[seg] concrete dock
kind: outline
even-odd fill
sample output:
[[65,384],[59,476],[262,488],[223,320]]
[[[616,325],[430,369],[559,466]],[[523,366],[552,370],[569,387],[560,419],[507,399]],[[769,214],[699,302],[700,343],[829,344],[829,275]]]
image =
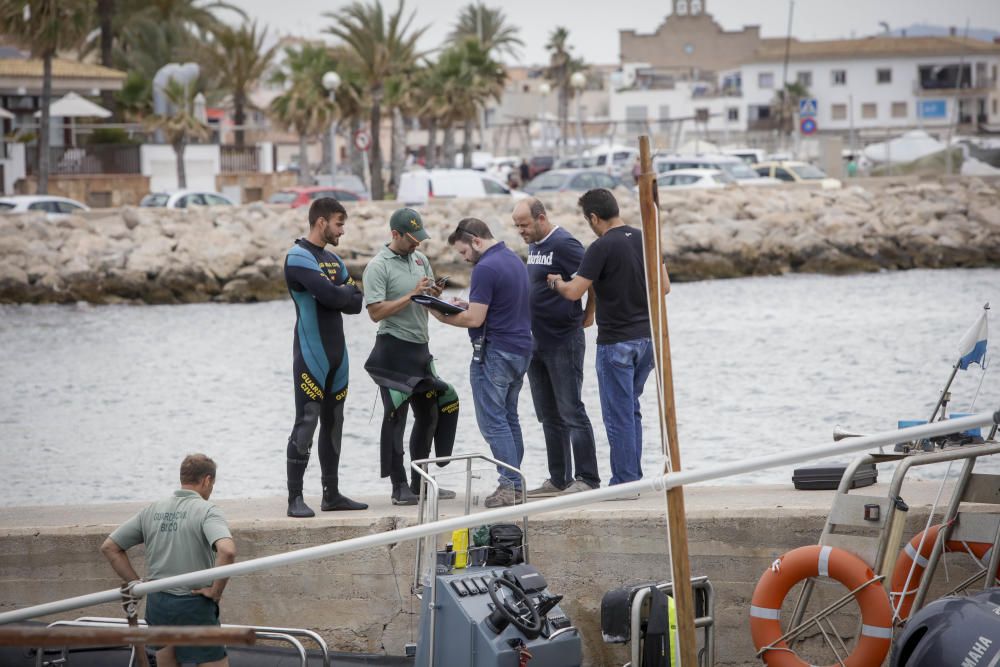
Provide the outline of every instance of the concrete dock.
[[[321,632],[333,649],[399,655],[417,633],[420,603],[410,592],[415,560],[412,541],[232,579],[222,602],[223,622],[305,627]],[[716,590],[717,665],[758,665],[748,629],[747,610],[757,579],[774,559],[792,548],[816,543],[832,500],[832,491],[795,491],[790,485],[694,486],[685,489],[692,575],[708,575]],[[628,658],[624,646],[603,644],[600,629],[600,600],[607,590],[634,582],[670,579],[663,494],[645,494],[636,501],[604,501],[579,509],[542,514],[530,520],[531,561],[544,573],[553,592],[565,595],[563,606],[584,637],[586,665],[622,665]],[[112,529],[142,507],[144,502],[96,505],[0,508],[0,612],[114,587],[120,584],[97,548]],[[238,546],[238,560],[260,557],[411,525],[416,517],[416,507],[397,507],[381,496],[366,499],[371,508],[357,513],[321,513],[314,519],[287,519],[283,497],[217,501],[229,521]],[[906,484],[903,497],[910,507],[906,536],[921,530],[940,483],[915,481]],[[59,619],[90,615],[123,616],[118,605],[105,605],[60,615]],[[460,513],[464,504],[460,499],[441,503],[443,517]],[[888,484],[878,484],[852,493],[885,497]],[[965,571],[961,565],[949,566],[952,581]],[[140,572],[142,547],[132,551]],[[938,512],[951,494],[946,488]],[[318,509],[319,498],[306,497]]]

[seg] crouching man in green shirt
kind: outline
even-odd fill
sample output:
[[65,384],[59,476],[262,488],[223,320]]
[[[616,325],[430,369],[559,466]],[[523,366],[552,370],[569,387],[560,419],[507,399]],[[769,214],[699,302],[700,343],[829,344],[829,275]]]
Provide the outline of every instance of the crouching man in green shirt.
[[[127,583],[140,579],[125,552],[142,542],[146,548],[147,580],[154,580],[233,563],[236,555],[235,544],[227,524],[219,509],[208,500],[214,488],[216,473],[215,462],[203,454],[191,454],[183,460],[180,470],[181,488],[170,497],[151,504],[113,531],[101,546],[101,550],[117,574]],[[191,588],[172,588],[163,592],[150,594],[147,599],[146,620],[149,625],[219,625],[219,603],[228,579],[221,579]],[[223,646],[166,646],[156,652],[158,667],[174,667],[182,663],[194,663],[211,667],[228,667],[229,661]]]

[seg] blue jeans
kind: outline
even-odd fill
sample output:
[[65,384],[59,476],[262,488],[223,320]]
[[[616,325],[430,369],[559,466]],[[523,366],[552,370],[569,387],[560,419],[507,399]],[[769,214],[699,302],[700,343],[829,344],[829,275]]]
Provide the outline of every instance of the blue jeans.
[[[524,450],[523,440],[517,411],[519,395],[530,357],[499,350],[487,343],[482,362],[470,361],[470,380],[478,426],[494,457],[509,465],[520,468]],[[517,474],[498,466],[500,485],[521,489],[521,479]]]
[[[565,488],[578,478],[594,488],[601,486],[597,465],[595,439],[591,423],[581,399],[584,357],[586,342],[583,330],[579,329],[559,346],[551,348],[535,348],[527,372],[536,415],[542,424],[547,454],[549,477],[556,487]],[[574,478],[574,461],[577,473]]]
[[639,402],[645,382],[653,367],[653,356],[650,338],[642,338],[614,343],[597,345],[596,364],[602,413],[609,443],[612,475],[610,484],[614,485],[642,479],[641,459],[642,453],[642,419]]

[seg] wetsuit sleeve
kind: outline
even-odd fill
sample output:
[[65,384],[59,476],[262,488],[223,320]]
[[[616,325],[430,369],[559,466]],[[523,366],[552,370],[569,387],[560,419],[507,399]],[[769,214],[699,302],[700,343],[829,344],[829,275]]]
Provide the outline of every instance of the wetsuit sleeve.
[[227,523],[218,507],[213,505],[208,511],[202,526],[202,530],[209,544],[213,545],[220,539],[233,537],[232,536]]
[[344,313],[353,314],[358,314],[363,310],[364,304],[364,296],[361,290],[350,275],[345,265],[341,261],[341,269],[340,278],[343,282],[343,286],[353,288],[354,292],[348,305],[342,309]]
[[141,517],[143,513],[139,512],[111,533],[110,539],[118,545],[121,549],[126,550],[144,542]]
[[[353,284],[338,285],[328,279],[320,269],[314,258],[311,263],[301,255],[290,255],[286,258],[285,271],[285,278],[290,290],[297,291],[308,291],[319,303],[328,308],[352,314],[361,312],[363,296],[360,290]],[[343,274],[347,273],[346,268],[342,267]]]

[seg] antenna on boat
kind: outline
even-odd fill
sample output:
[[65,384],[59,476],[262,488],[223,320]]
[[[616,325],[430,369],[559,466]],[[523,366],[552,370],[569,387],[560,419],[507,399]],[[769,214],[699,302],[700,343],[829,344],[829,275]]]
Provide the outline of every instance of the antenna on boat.
[[[643,134],[639,139],[641,174],[639,180],[639,199],[642,222],[643,251],[648,305],[657,382],[661,448],[664,455],[664,473],[681,471],[681,462],[677,426],[664,287],[668,285],[664,271],[659,219],[658,196],[649,137]],[[693,590],[690,584],[691,579],[683,486],[666,489],[668,535],[681,663],[684,667],[698,665]]]

